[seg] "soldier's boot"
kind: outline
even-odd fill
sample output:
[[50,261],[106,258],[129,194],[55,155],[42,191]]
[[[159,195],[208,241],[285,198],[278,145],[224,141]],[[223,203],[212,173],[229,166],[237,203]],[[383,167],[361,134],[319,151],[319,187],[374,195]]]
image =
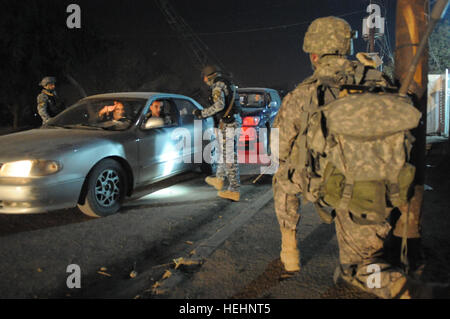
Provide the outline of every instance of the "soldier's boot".
[[235,191],[227,190],[225,191],[220,191],[218,192],[218,196],[222,198],[231,200],[237,202],[240,200],[240,193],[239,191]]
[[333,281],[335,285],[337,285],[344,281],[342,269],[340,264],[338,264],[338,265],[335,269],[333,276]]
[[207,176],[209,177],[206,177],[205,181],[208,185],[212,186],[217,190],[222,190],[224,185],[224,180],[216,177]]
[[280,257],[286,271],[289,272],[300,272],[300,253],[297,247],[296,232],[295,230],[285,228],[281,227],[282,242],[281,249]]

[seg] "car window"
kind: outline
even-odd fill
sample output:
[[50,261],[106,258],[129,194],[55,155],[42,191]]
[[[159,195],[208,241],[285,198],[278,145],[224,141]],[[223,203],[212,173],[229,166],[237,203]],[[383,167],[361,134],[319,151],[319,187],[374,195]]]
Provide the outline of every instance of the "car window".
[[124,130],[130,127],[137,118],[146,102],[146,99],[132,98],[101,98],[93,99],[83,100],[72,106],[57,116],[48,121],[48,125],[59,126],[82,129],[91,127],[112,130]]
[[281,101],[281,100],[278,93],[275,91],[271,91],[270,93],[271,99],[272,101],[276,101],[279,105]]
[[276,92],[278,91],[271,91],[270,93],[271,101],[275,102],[277,103],[277,107],[276,105],[275,110],[278,110],[280,108],[281,104],[281,99],[278,93]]
[[240,92],[239,95],[239,100],[242,107],[247,108],[264,108],[266,105],[266,95],[262,92]]
[[193,123],[194,119],[194,117],[192,113],[194,109],[196,109],[195,105],[189,101],[184,99],[175,99],[175,102],[177,106],[180,117],[182,124]]

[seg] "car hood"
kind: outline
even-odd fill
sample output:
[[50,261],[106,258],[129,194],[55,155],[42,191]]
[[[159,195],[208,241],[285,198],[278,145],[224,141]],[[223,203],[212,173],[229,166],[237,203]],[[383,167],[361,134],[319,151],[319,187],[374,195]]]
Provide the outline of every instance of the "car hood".
[[242,116],[258,116],[262,113],[265,108],[242,108],[241,112]]
[[104,139],[113,134],[117,134],[117,132],[94,130],[52,128],[50,129],[36,129],[0,136],[0,159],[2,162],[7,161],[12,161],[26,158],[35,159],[52,159],[52,155],[57,155],[69,151],[73,151],[84,145],[92,144]]

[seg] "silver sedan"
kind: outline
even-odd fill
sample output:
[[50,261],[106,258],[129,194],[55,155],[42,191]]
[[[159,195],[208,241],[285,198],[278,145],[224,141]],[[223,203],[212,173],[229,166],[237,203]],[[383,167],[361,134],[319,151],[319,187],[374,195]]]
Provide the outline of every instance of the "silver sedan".
[[[158,93],[112,93],[91,96],[81,100],[38,129],[21,132],[0,137],[0,213],[20,214],[42,212],[78,206],[83,213],[96,217],[109,215],[117,212],[126,196],[130,196],[136,188],[159,181],[199,166],[206,171],[210,168],[210,160],[203,159],[204,140],[199,144],[195,139],[193,109],[202,109],[201,105],[191,98],[181,95]],[[212,128],[213,122],[209,120],[203,120],[200,133]]]

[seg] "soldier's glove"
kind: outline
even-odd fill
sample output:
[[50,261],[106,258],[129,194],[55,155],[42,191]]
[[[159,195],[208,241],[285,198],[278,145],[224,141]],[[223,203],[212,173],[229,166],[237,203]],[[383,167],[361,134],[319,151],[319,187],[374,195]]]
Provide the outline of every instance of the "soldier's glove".
[[200,119],[202,118],[202,114],[200,109],[195,109],[192,113],[196,118]]

